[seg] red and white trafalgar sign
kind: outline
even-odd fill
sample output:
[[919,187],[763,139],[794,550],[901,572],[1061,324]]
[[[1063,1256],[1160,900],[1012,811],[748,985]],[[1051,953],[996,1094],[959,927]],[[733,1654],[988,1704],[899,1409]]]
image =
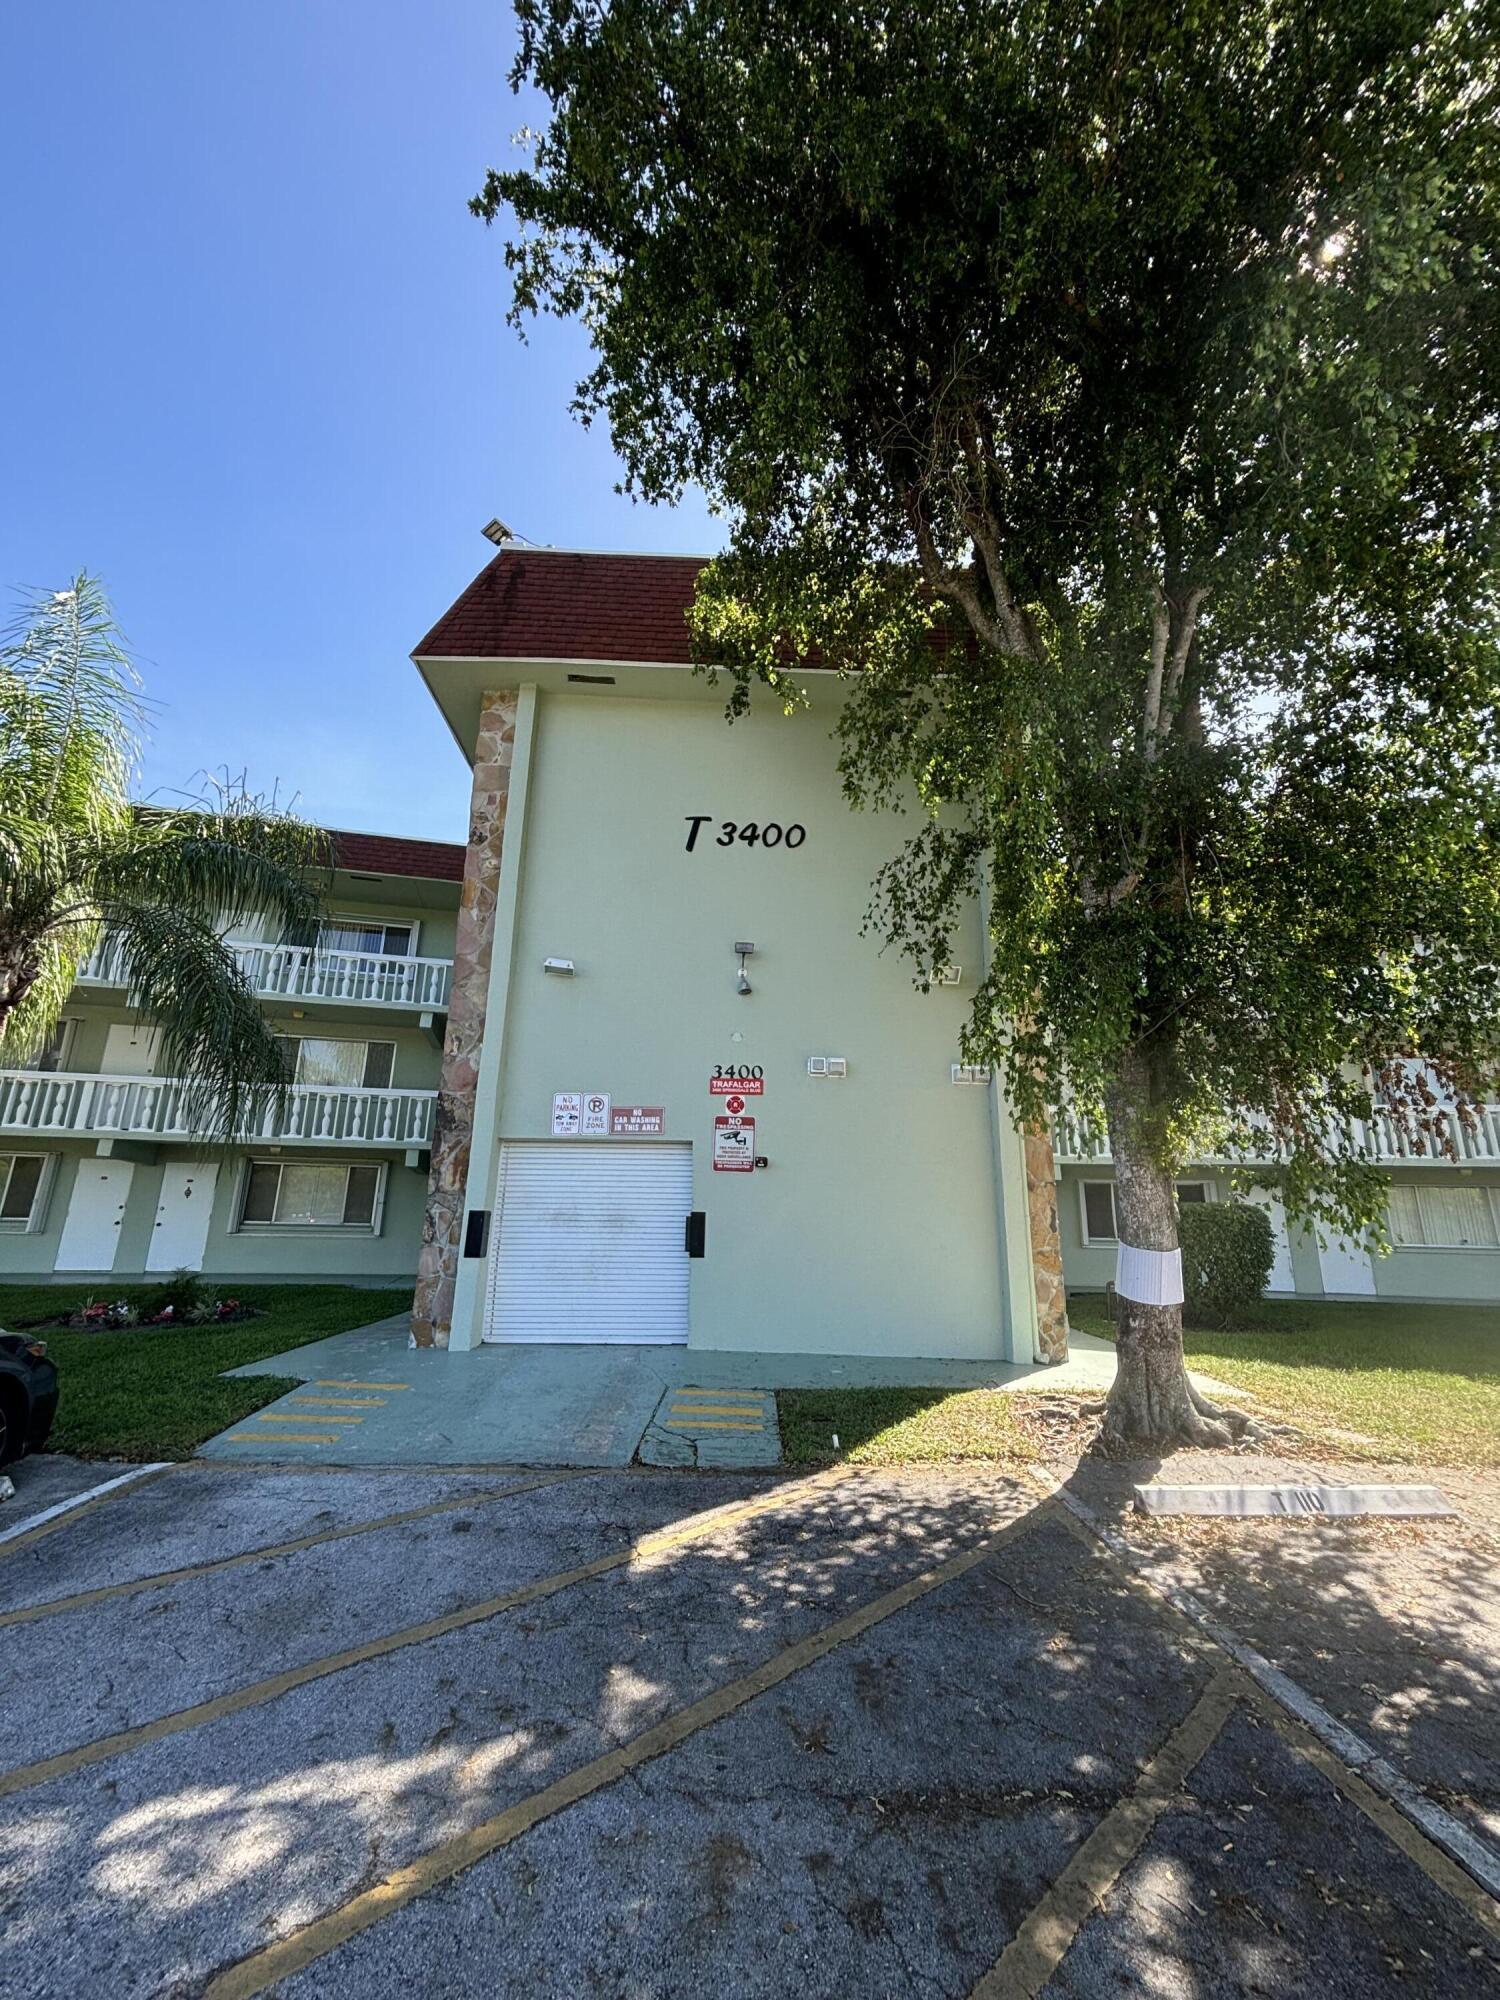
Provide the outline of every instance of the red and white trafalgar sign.
[[709,1081],[710,1094],[719,1097],[743,1096],[761,1096],[764,1091],[764,1081],[761,1075],[735,1075],[731,1073],[719,1073],[712,1076]]
[[753,1171],[755,1155],[755,1121],[734,1115],[715,1117],[712,1167],[714,1171]]

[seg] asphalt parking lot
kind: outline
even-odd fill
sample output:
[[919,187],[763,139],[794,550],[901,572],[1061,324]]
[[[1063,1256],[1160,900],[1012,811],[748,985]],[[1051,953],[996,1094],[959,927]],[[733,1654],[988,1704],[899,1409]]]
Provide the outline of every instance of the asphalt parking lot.
[[985,1995],[1491,1995],[1500,1976],[1500,1908],[1388,1803],[1346,1771],[1033,1483],[991,1471],[768,1475],[345,1472],[198,1463],[168,1468],[0,1547],[0,1993],[32,1996],[475,1995]]

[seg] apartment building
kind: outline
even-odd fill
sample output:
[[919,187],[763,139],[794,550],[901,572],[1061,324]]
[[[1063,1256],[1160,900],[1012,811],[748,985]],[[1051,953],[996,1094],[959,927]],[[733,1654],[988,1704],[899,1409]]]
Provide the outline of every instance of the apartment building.
[[161,1072],[152,1026],[134,1011],[118,953],[107,936],[83,969],[54,1042],[32,1067],[0,1071],[0,1274],[101,1288],[109,1278],[134,1279],[187,1267],[228,1283],[292,1278],[391,1283],[414,1274],[422,1224],[464,856],[462,846],[333,831],[334,866],[324,923],[315,947],[291,948],[249,927],[229,939],[276,1032],[293,1043],[294,1082],[283,1110],[262,1116],[229,1147],[206,1145],[179,1079]]
[[[847,809],[836,776],[837,678],[808,671],[809,708],[787,717],[769,700],[726,727],[723,692],[692,672],[685,619],[700,564],[694,559],[540,550],[506,545],[415,650],[417,667],[472,767],[471,822],[442,1095],[414,1316],[418,1342],[660,1340],[694,1346],[1031,1360],[1060,1351],[1062,1285],[1101,1288],[1115,1271],[1113,1188],[1107,1141],[1060,1114],[1049,1133],[1020,1134],[998,1078],[960,1063],[958,1033],[984,969],[987,940],[976,911],[953,945],[954,962],[926,994],[861,925],[872,877],[902,831],[893,821]],[[1403,1157],[1394,1133],[1365,1135],[1390,1163],[1394,1256],[1292,1230],[1270,1194],[1279,1290],[1317,1295],[1492,1299],[1500,1295],[1500,1113],[1489,1112],[1459,1165]],[[1183,1178],[1183,1201],[1228,1198],[1226,1165],[1208,1161]]]
[[[1237,1189],[1227,1160],[1203,1160],[1187,1169],[1178,1184],[1179,1203],[1253,1199],[1267,1210],[1272,1226],[1274,1261],[1268,1289],[1271,1295],[1424,1301],[1500,1301],[1500,1105],[1486,1105],[1468,1125],[1449,1107],[1458,1159],[1416,1152],[1394,1122],[1378,1116],[1347,1135],[1351,1147],[1388,1173],[1387,1225],[1390,1247],[1382,1254],[1373,1244],[1290,1222],[1281,1199],[1268,1187]],[[1063,1109],[1052,1120],[1064,1267],[1070,1288],[1099,1290],[1113,1278],[1117,1246],[1112,1163],[1108,1135]]]
[[[0,1072],[0,1273],[88,1285],[191,1267],[216,1280],[415,1281],[418,1341],[659,1341],[718,1347],[1031,1360],[1063,1351],[1063,1289],[1100,1290],[1115,1273],[1115,1220],[1109,1139],[1064,1108],[1045,1132],[1020,1133],[998,1080],[959,1061],[959,1032],[985,966],[986,934],[974,911],[929,992],[860,925],[871,879],[901,829],[844,805],[835,768],[838,679],[809,672],[810,708],[789,718],[766,702],[728,728],[723,693],[692,672],[685,623],[698,561],[510,547],[492,561],[416,650],[416,664],[471,766],[468,847],[338,832],[328,918],[316,948],[296,951],[250,931],[232,940],[276,1030],[295,1041],[295,1081],[285,1111],[216,1151],[195,1131],[181,1082],[163,1074],[107,938],[80,978],[56,1042],[34,1067]],[[1391,1256],[1289,1225],[1278,1199],[1261,1189],[1277,1248],[1271,1290],[1289,1295],[1488,1300],[1500,1298],[1500,1106],[1459,1132],[1460,1161],[1418,1158],[1379,1120],[1355,1140],[1390,1171]],[[1204,1160],[1182,1176],[1182,1202],[1232,1199],[1228,1163]]]

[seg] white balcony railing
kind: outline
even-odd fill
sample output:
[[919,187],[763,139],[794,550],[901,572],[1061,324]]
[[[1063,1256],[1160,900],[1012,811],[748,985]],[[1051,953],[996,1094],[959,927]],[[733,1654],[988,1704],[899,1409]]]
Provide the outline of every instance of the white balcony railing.
[[[181,1079],[151,1076],[0,1070],[0,1133],[179,1140],[219,1138],[194,1111],[190,1089]],[[436,1093],[432,1090],[293,1085],[280,1113],[272,1103],[243,1122],[234,1135],[237,1142],[411,1148],[430,1145]]]
[[[445,1011],[451,986],[452,960],[349,952],[293,946],[230,942],[235,957],[258,997]],[[129,985],[119,939],[105,937],[79,971],[79,984],[121,987]]]
[[[1464,1120],[1450,1103],[1436,1107],[1443,1114],[1458,1157],[1456,1161],[1430,1141],[1425,1151],[1418,1152],[1396,1122],[1381,1114],[1368,1121],[1352,1121],[1342,1133],[1330,1132],[1330,1150],[1365,1158],[1373,1164],[1444,1167],[1459,1166],[1500,1166],[1500,1104],[1485,1104],[1474,1109],[1472,1124]],[[1108,1133],[1083,1117],[1073,1105],[1056,1107],[1051,1118],[1055,1162],[1061,1165],[1109,1165],[1113,1157]],[[1229,1162],[1221,1156],[1199,1160],[1198,1164],[1229,1164],[1250,1165],[1271,1160],[1269,1144],[1263,1154],[1253,1152]]]

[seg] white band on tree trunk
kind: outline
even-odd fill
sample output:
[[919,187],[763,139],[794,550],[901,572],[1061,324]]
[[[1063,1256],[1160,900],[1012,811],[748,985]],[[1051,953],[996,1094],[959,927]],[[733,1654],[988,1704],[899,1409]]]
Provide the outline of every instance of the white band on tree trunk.
[[1176,1305],[1184,1302],[1181,1250],[1158,1251],[1131,1246],[1123,1242],[1118,1243],[1115,1288],[1117,1295],[1135,1302],[1150,1305]]

